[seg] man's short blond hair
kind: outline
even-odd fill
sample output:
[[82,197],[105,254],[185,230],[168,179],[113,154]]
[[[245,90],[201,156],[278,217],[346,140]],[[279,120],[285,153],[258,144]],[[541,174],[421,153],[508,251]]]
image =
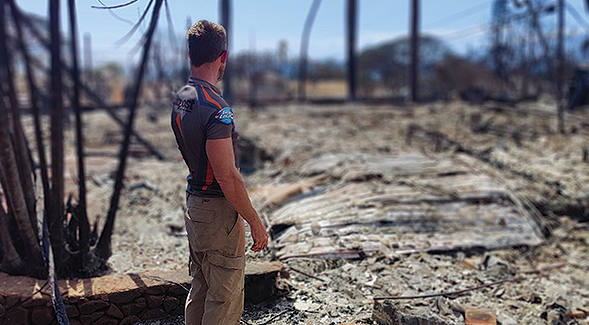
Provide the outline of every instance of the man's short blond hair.
[[223,26],[204,20],[200,20],[189,28],[187,32],[186,37],[188,44],[190,60],[192,65],[196,67],[206,63],[215,61],[227,48],[227,37],[225,29]]

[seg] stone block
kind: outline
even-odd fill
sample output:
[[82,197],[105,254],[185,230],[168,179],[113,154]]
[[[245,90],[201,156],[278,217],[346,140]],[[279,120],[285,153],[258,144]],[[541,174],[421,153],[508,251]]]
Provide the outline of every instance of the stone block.
[[279,270],[275,270],[271,272],[264,268],[256,270],[257,272],[245,276],[245,284],[244,288],[245,292],[245,302],[257,304],[270,298],[277,293],[276,282]]
[[81,315],[79,318],[79,319],[82,324],[83,325],[87,325],[92,324],[92,323],[100,318],[105,315],[105,312],[103,311],[98,311],[91,314],[85,315]]
[[90,314],[110,306],[111,305],[107,302],[100,300],[91,300],[79,305],[78,309],[82,315],[85,315]]
[[188,290],[186,290],[190,288],[190,285],[184,285],[182,286],[178,285],[174,285],[169,287],[168,292],[169,295],[177,297],[184,296],[188,295]]
[[34,307],[31,313],[31,320],[32,324],[39,325],[48,325],[52,323],[54,319],[55,318],[53,309],[49,307],[45,306],[37,306],[39,307]]
[[150,287],[144,290],[145,294],[150,295],[163,295],[161,294],[165,293],[166,289],[164,285],[160,285],[156,286]]
[[123,325],[131,325],[141,321],[141,319],[135,315],[131,315],[126,317],[118,324]]
[[115,304],[111,304],[107,311],[106,310],[106,314],[115,318],[120,319],[124,318],[124,314],[123,313]]
[[166,312],[171,312],[178,308],[178,307],[180,304],[180,302],[178,298],[168,296],[164,298],[164,308]]
[[18,303],[20,302],[20,297],[16,296],[8,296],[7,298],[6,296],[6,301],[4,305],[7,310],[11,309],[12,308]]
[[141,296],[134,300],[135,303],[147,303],[147,301],[145,297]]
[[29,299],[31,300],[24,301],[21,306],[21,307],[29,309],[29,308],[41,306],[46,306],[48,305],[48,301],[44,299]]
[[14,308],[7,311],[4,320],[5,324],[11,324],[28,325],[30,324],[29,319],[29,312],[27,309],[20,307],[16,308]]
[[153,309],[154,309],[162,305],[164,298],[163,300],[163,296],[155,295],[146,295],[145,297],[147,301],[147,304],[148,308]]
[[130,290],[132,291],[119,292],[112,294],[109,298],[110,302],[116,303],[117,305],[120,304],[124,304],[132,302],[134,300],[140,296],[140,293],[136,290]]
[[6,311],[3,305],[1,303],[0,305],[0,318],[3,318],[5,316],[6,312]]
[[65,305],[66,311],[67,314],[69,318],[74,318],[79,316],[80,314],[80,313],[76,305]]
[[146,311],[141,315],[141,319],[145,321],[148,320],[159,319],[167,316],[168,315],[163,309],[159,308],[157,309],[151,309]]
[[0,296],[0,305],[4,305],[5,303],[5,296],[1,295]]
[[145,302],[138,302],[136,303],[132,303],[121,306],[122,311],[125,316],[136,315],[140,313],[141,311],[147,307],[147,303]]
[[70,325],[82,325],[82,324],[79,320],[75,319],[70,319]]
[[99,319],[91,325],[117,325],[119,324],[119,320],[117,319],[105,316]]

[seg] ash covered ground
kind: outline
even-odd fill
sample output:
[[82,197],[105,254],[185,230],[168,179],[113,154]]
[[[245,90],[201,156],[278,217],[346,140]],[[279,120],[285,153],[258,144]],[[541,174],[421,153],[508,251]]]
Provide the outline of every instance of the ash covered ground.
[[[468,168],[496,178],[509,190],[526,200],[544,237],[544,243],[534,247],[511,247],[489,251],[473,248],[462,251],[404,254],[378,252],[355,259],[291,259],[283,261],[287,272],[276,282],[282,293],[274,299],[246,307],[243,318],[244,324],[373,324],[374,298],[384,296],[413,296],[457,291],[507,279],[504,283],[456,294],[427,298],[394,300],[392,304],[402,313],[419,317],[436,317],[449,324],[464,324],[464,309],[468,307],[485,307],[494,310],[500,324],[589,324],[589,233],[588,229],[589,163],[583,161],[583,150],[589,142],[589,114],[586,110],[567,117],[567,135],[558,134],[552,112],[555,105],[550,100],[507,107],[493,103],[477,106],[457,102],[424,104],[420,106],[314,105],[282,105],[253,109],[236,107],[234,111],[241,138],[248,140],[248,166],[256,170],[243,176],[254,204],[267,219],[281,204],[265,205],[270,190],[280,185],[296,183],[306,178],[305,163],[325,153],[359,152],[377,155],[391,155],[417,151],[432,158],[448,158]],[[136,129],[169,159],[163,162],[151,157],[140,144],[133,145],[113,238],[113,255],[109,261],[112,272],[138,272],[155,269],[186,269],[188,247],[183,224],[183,211],[186,168],[177,150],[169,124],[169,112],[143,108],[139,113]],[[89,215],[102,226],[109,204],[121,135],[120,129],[105,113],[95,111],[85,114]],[[262,254],[248,253],[248,260],[276,260],[277,250],[272,243]],[[75,171],[74,140],[70,133],[66,171]],[[181,318],[151,321],[144,324],[173,324],[182,322]],[[71,174],[68,189],[75,193],[75,175]],[[374,183],[390,181],[384,178],[367,180]]]

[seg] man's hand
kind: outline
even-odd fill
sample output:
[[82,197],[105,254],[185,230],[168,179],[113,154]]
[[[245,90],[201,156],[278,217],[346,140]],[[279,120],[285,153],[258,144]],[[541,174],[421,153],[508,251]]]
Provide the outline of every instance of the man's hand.
[[254,243],[251,248],[252,251],[257,252],[258,252],[267,247],[268,243],[268,239],[269,237],[264,227],[261,222],[259,223],[254,223],[254,225],[250,225],[252,239],[253,239]]

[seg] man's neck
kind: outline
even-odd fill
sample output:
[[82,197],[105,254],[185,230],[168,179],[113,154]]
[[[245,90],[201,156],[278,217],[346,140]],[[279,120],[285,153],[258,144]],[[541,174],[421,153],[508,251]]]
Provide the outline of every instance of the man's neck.
[[190,77],[200,79],[208,82],[215,86],[216,86],[217,83],[218,71],[214,69],[213,68],[211,64],[204,64],[198,67],[191,66],[191,73]]

